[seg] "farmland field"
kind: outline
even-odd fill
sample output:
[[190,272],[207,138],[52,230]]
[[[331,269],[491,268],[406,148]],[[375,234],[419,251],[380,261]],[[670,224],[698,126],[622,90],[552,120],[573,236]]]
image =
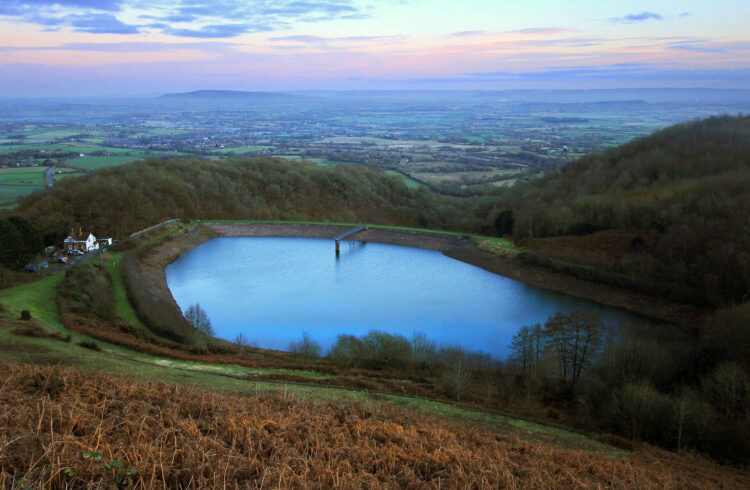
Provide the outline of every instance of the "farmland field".
[[[714,114],[750,112],[747,95],[711,91],[711,102],[699,103],[702,94],[676,89],[665,102],[647,90],[591,91],[585,94],[565,91],[490,92],[456,91],[418,94],[414,92],[326,93],[297,94],[288,102],[238,102],[230,107],[186,98],[176,105],[157,98],[122,99],[72,106],[40,101],[32,105],[0,99],[0,166],[70,166],[86,172],[150,157],[194,156],[214,160],[250,155],[276,157],[294,161],[307,160],[321,167],[357,164],[373,165],[400,175],[405,184],[413,188],[424,184],[431,192],[469,196],[500,193],[500,188],[550,171],[589,152],[602,151],[672,124]],[[11,202],[28,189],[6,189],[1,202]]]
[[73,159],[67,162],[69,166],[90,170],[95,170],[106,167],[120,165],[143,159],[144,155],[138,154],[139,155],[127,156],[86,156]]
[[20,197],[27,195],[36,190],[43,189],[45,185],[45,177],[44,172],[48,169],[45,167],[26,167],[24,168],[12,168],[0,169],[0,206],[4,207],[12,204]]
[[387,170],[386,173],[393,176],[396,176],[402,179],[406,186],[412,189],[416,189],[424,186],[420,183],[414,180],[399,172],[392,170]]

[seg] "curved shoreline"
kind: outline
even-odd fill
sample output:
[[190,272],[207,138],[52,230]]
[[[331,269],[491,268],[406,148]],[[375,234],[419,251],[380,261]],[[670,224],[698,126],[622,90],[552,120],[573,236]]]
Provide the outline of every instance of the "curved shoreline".
[[[617,308],[666,322],[681,324],[694,324],[704,318],[708,312],[689,305],[679,304],[623,288],[587,281],[541,267],[524,263],[511,257],[505,257],[482,251],[466,236],[394,229],[370,228],[356,234],[352,239],[358,241],[373,242],[415,247],[439,251],[449,257],[481,268],[490,272],[532,285]],[[233,236],[327,238],[332,240],[343,231],[352,227],[343,225],[248,223],[204,223],[200,226],[207,228],[218,236]]]

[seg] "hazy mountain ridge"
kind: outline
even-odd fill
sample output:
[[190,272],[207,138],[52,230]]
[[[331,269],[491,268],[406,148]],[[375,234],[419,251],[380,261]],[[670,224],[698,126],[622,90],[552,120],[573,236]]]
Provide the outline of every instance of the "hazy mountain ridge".
[[171,93],[165,94],[159,97],[161,99],[217,99],[221,100],[232,99],[247,100],[258,99],[262,100],[277,99],[285,99],[294,98],[295,95],[287,93],[272,92],[252,91],[218,90],[196,90],[196,91],[180,93]]

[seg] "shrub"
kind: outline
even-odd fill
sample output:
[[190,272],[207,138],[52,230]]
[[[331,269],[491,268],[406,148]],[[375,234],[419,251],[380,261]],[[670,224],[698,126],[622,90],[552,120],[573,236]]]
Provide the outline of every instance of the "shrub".
[[331,361],[340,366],[358,368],[365,357],[365,349],[361,340],[352,335],[342,334],[337,336],[336,343],[329,349],[328,357]]
[[96,351],[100,351],[101,349],[99,345],[97,343],[89,341],[82,341],[77,344],[84,348]]
[[393,335],[377,331],[371,331],[361,339],[365,354],[365,360],[364,367],[375,369],[381,369],[389,367],[404,368],[410,363],[412,351],[411,345],[407,339],[400,335]]
[[669,397],[660,393],[647,383],[627,384],[613,394],[610,406],[610,421],[622,433],[634,440],[641,440],[664,445],[672,440],[669,436],[672,418],[672,403]]

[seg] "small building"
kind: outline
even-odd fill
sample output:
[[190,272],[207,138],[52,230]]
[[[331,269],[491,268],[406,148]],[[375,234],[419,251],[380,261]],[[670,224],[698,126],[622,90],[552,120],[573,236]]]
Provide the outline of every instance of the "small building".
[[99,249],[99,244],[95,236],[92,233],[84,234],[80,228],[77,234],[72,229],[70,235],[64,240],[63,249],[66,251],[79,250],[83,252],[87,252]]

